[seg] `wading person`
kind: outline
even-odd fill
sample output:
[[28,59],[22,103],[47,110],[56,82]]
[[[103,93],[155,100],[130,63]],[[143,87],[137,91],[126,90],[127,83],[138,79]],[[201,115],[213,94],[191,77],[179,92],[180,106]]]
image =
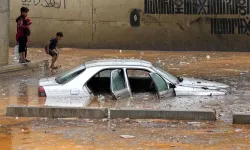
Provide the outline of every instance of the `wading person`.
[[56,35],[56,37],[51,39],[49,43],[49,46],[47,47],[48,51],[47,53],[52,57],[52,62],[50,68],[53,69],[57,69],[61,66],[56,66],[54,65],[59,55],[59,53],[57,47],[58,41],[62,39],[63,37],[63,33],[61,32],[57,32]]
[[27,43],[29,31],[29,26],[26,21],[26,18],[28,14],[29,10],[28,8],[24,7],[23,6],[20,10],[21,14],[16,20],[17,26],[17,32],[16,36],[19,47],[19,63],[22,63],[31,62],[25,58],[25,53],[27,53]]

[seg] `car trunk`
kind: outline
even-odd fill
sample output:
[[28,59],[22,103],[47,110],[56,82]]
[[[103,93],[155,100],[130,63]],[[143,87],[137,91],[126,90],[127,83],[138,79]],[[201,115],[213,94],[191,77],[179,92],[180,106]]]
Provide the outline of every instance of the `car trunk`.
[[55,77],[52,77],[48,78],[43,78],[39,80],[39,86],[45,86],[50,85],[48,86],[54,85],[58,85],[58,84],[55,79]]

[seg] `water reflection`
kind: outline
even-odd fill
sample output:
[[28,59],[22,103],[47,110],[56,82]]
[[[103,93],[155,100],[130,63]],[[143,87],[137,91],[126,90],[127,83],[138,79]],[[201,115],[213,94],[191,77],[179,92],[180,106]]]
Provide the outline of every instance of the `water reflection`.
[[21,82],[17,85],[19,85],[18,89],[17,100],[17,104],[19,104],[28,105],[29,100],[28,102],[29,97],[28,88],[27,84],[25,82]]
[[40,106],[44,106],[46,101],[46,97],[38,97],[38,105]]
[[5,89],[1,84],[0,87],[0,115],[5,114],[5,108],[8,103],[9,97],[9,90]]
[[49,106],[66,107],[85,107],[90,101],[91,100],[90,97],[77,96],[77,95],[75,96],[54,96],[46,97],[46,100],[44,106]]
[[7,105],[37,105],[43,105],[45,100],[44,98],[38,98],[37,94],[38,82],[40,78],[49,77],[49,76],[53,76],[50,71],[45,69],[46,68],[40,67],[42,68],[39,68],[27,70],[2,74],[0,74],[0,114],[4,114],[6,110]]

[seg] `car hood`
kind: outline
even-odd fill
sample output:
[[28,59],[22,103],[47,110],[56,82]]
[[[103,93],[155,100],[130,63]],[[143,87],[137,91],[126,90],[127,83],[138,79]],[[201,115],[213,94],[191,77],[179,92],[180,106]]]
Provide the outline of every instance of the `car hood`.
[[229,88],[229,85],[225,85],[227,84],[211,81],[201,79],[189,78],[183,77],[182,79],[184,80],[178,84],[181,86],[192,87],[197,88],[212,89],[225,89]]
[[39,85],[41,86],[45,86],[58,85],[58,84],[55,79],[55,77],[52,77],[48,78],[43,78],[39,80]]

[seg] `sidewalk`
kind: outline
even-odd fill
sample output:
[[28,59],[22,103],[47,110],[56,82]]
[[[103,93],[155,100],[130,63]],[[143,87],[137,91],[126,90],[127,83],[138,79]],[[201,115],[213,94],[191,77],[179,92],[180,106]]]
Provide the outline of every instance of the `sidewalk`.
[[[9,53],[9,64],[4,66],[0,66],[0,74],[5,73],[13,72],[18,71],[30,69],[41,67],[45,67],[45,69],[48,69],[49,65],[49,61],[43,56],[41,58],[37,59],[32,59],[32,61],[31,62],[22,64],[18,63],[18,58],[15,57],[14,52],[14,48],[10,48]],[[32,58],[32,54],[28,54],[28,58],[29,60],[31,56]]]
[[4,66],[0,66],[0,74],[2,73],[6,73],[18,71],[30,69],[35,68],[42,67],[49,68],[49,64],[48,60],[41,60],[39,61],[33,61],[28,63],[22,64],[16,63],[18,64],[12,64]]

